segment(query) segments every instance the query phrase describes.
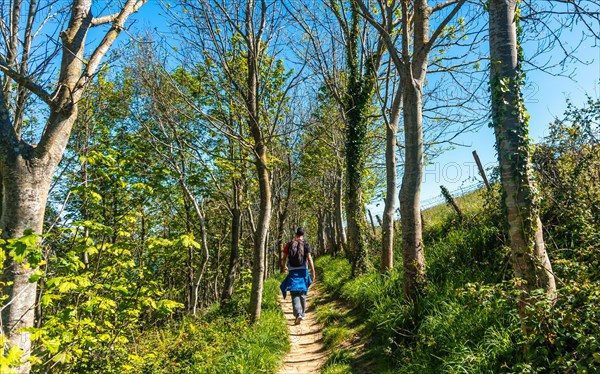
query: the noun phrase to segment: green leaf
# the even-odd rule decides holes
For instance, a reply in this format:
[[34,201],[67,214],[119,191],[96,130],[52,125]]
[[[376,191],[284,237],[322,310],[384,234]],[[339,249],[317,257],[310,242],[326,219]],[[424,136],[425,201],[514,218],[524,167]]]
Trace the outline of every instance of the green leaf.
[[185,248],[188,248],[193,247],[198,249],[202,247],[201,246],[200,244],[194,240],[193,236],[187,235],[183,235],[180,237],[180,241],[181,245]]
[[35,269],[34,273],[30,276],[29,281],[30,283],[34,283],[38,281],[44,274],[42,270],[38,268],[39,269]]
[[60,347],[60,340],[56,339],[50,339],[43,342],[43,343],[46,348],[52,354],[56,354],[58,351]]
[[77,284],[76,284],[72,282],[66,281],[67,282],[63,282],[58,285],[58,291],[61,293],[66,293],[72,290],[77,289]]

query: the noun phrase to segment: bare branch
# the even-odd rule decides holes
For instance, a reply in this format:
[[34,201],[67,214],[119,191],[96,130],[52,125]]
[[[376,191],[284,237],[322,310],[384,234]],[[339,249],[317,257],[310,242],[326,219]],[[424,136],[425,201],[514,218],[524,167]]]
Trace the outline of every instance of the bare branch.
[[114,14],[108,15],[101,17],[92,19],[91,23],[92,27],[102,25],[113,22],[116,20],[121,13],[116,13]]
[[455,4],[457,4],[448,15],[444,19],[432,34],[428,42],[423,46],[424,52],[428,52],[432,47],[436,41],[443,31],[446,26],[454,17],[467,0],[450,0],[442,4],[448,4],[444,6],[449,6]]
[[346,38],[350,35],[350,32],[348,26],[348,22],[345,17],[340,11],[339,8],[339,4],[336,3],[335,0],[330,0],[328,6],[334,14],[337,19],[339,24],[343,31]]
[[16,82],[29,90],[50,106],[54,106],[54,103],[52,97],[44,88],[33,81],[27,77],[24,76],[10,67],[4,59],[0,59],[0,70]]
[[115,19],[112,27],[106,34],[101,42],[91,56],[82,76],[83,80],[80,81],[79,86],[82,87],[86,85],[95,73],[101,61],[115,40],[124,28],[124,24],[130,15],[138,11],[141,6],[147,2],[147,0],[128,0],[119,14]]
[[0,166],[4,164],[4,158],[17,152],[18,142],[18,138],[12,125],[10,119],[10,114],[8,106],[6,101],[4,95],[0,95],[0,144],[3,144],[0,147]]
[[[25,29],[24,38],[22,45],[22,57],[20,65],[20,73],[23,77],[27,74],[31,50],[31,45],[33,37],[32,33],[33,31],[33,25],[37,11],[37,0],[31,0],[28,13],[27,21]],[[31,92],[25,87],[19,85],[17,92],[16,104],[14,117],[15,119],[14,127],[18,137],[19,137],[20,139],[23,125],[23,117],[27,100]]]
[[[391,25],[381,24],[375,20],[373,16],[368,9],[363,0],[357,0],[356,2],[359,6],[361,14],[373,27],[375,27],[381,36],[392,59],[398,70],[402,68],[404,64],[401,58],[389,32]],[[381,14],[386,14],[385,9],[381,9]],[[392,22],[392,20],[388,18],[388,22]]]
[[444,2],[439,4],[438,4],[431,8],[430,13],[432,14],[445,8],[454,4],[458,3],[461,0],[448,0]]

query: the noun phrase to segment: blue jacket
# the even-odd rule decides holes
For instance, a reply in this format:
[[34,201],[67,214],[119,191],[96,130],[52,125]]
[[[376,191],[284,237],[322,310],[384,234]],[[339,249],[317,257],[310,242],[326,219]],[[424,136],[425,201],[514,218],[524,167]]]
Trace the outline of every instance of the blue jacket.
[[286,296],[287,291],[294,292],[303,292],[307,293],[309,286],[313,283],[309,273],[307,269],[297,269],[295,270],[289,270],[287,277],[283,281],[280,286],[284,300]]

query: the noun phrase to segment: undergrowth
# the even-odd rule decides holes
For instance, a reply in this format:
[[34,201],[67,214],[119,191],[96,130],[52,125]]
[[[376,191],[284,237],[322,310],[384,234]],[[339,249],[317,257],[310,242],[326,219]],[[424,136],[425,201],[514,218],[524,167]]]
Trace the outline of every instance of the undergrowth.
[[273,373],[280,364],[283,357],[289,348],[286,323],[277,301],[280,279],[270,279],[265,282],[262,309],[260,321],[255,325],[251,324],[244,308],[248,301],[249,289],[243,289],[226,305],[216,305],[207,311],[197,319],[188,318],[170,325],[147,333],[142,337],[136,348],[141,359],[135,363],[135,373],[190,373]]
[[[506,244],[498,191],[478,192],[462,200],[464,217],[461,221],[446,207],[438,207],[435,218],[425,213],[426,224],[424,233],[428,280],[423,297],[414,304],[403,299],[401,259],[397,257],[395,270],[387,274],[369,273],[351,278],[350,266],[345,258],[321,257],[315,262],[325,291],[344,300],[359,319],[351,324],[364,323],[366,350],[359,356],[354,352],[335,351],[324,372],[363,372],[356,366],[359,361],[369,360],[375,366],[368,372],[385,373],[510,373],[567,372],[592,372],[600,363],[600,312],[597,307],[600,297],[600,287],[598,267],[598,248],[589,245],[584,248],[567,250],[550,249],[555,273],[559,280],[558,301],[555,305],[545,302],[530,306],[530,336],[523,336],[517,309],[518,293],[515,288]],[[340,317],[341,312],[323,311],[323,319],[335,321],[335,337],[345,328],[352,332],[353,327]],[[395,248],[400,248],[399,235]]]
[[[326,296],[322,296],[315,302],[316,310],[316,318],[318,323],[324,326],[322,331],[324,347],[330,352],[328,359],[321,369],[321,373],[328,374],[347,373],[351,371],[350,364],[355,357],[355,353],[350,349],[351,343],[355,340],[355,336],[360,334],[359,330],[364,326],[359,326],[358,316],[354,313],[350,313],[346,305],[337,300],[331,300]],[[349,263],[340,263],[340,267],[332,267],[330,272],[322,273],[325,278],[328,285],[335,284],[338,289],[344,284],[336,284],[336,278],[332,275],[337,275],[342,282],[345,278],[343,272],[350,269],[345,266]]]

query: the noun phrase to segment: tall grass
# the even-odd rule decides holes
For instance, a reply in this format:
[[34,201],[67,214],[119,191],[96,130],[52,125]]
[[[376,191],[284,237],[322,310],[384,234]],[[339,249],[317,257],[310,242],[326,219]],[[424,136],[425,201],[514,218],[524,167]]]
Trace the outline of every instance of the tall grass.
[[265,282],[261,317],[259,323],[255,325],[251,324],[243,306],[247,305],[248,294],[244,289],[227,305],[214,307],[197,320],[190,318],[147,333],[141,339],[136,348],[143,359],[132,364],[132,372],[141,373],[182,373],[275,373],[289,347],[286,322],[277,301],[280,279],[270,279]]
[[[368,274],[351,279],[347,277],[338,295],[350,303],[360,314],[370,333],[366,356],[377,364],[373,372],[406,373],[477,372],[501,372],[503,366],[511,362],[513,357],[520,354],[519,341],[520,324],[513,303],[505,299],[505,294],[480,283],[466,284],[459,288],[429,286],[426,295],[418,304],[408,303],[402,298],[401,272],[395,271],[388,275]],[[318,269],[326,274],[343,259],[320,258],[317,262]]]
[[[476,192],[457,200],[465,215],[461,222],[450,208],[443,206],[424,212],[425,224],[424,231],[428,281],[424,297],[415,304],[403,299],[401,260],[393,271],[387,274],[371,273],[350,279],[346,260],[337,258],[319,258],[316,263],[326,288],[348,302],[360,314],[370,333],[367,357],[377,364],[375,372],[404,373],[475,372],[501,372],[520,352],[520,326],[514,302],[506,298],[510,285],[502,281],[511,278],[502,244],[501,223],[496,220],[497,212],[487,207],[485,193]],[[497,289],[491,285],[504,284]],[[401,248],[399,239],[395,248]]]
[[[479,191],[458,200],[465,216],[461,219],[445,205],[424,212],[425,222],[424,236],[427,265],[427,283],[424,294],[418,302],[409,302],[403,299],[401,258],[393,271],[387,274],[371,273],[351,278],[348,261],[340,258],[322,257],[315,261],[325,289],[346,301],[364,324],[369,335],[363,357],[345,356],[345,368],[351,368],[361,360],[370,359],[375,365],[369,372],[378,373],[484,373],[509,372],[594,372],[600,365],[600,307],[600,280],[598,268],[598,247],[591,247],[551,252],[554,270],[559,280],[558,302],[554,305],[543,300],[529,307],[530,334],[525,338],[521,331],[521,320],[517,313],[518,292],[515,288],[504,233],[504,224],[498,191],[486,192]],[[344,328],[344,319],[340,319],[335,328]],[[398,241],[395,248],[402,248]]]

